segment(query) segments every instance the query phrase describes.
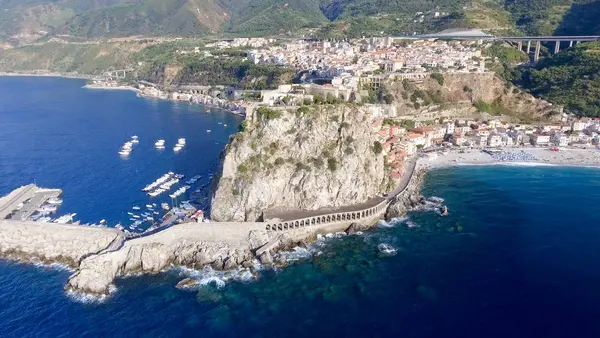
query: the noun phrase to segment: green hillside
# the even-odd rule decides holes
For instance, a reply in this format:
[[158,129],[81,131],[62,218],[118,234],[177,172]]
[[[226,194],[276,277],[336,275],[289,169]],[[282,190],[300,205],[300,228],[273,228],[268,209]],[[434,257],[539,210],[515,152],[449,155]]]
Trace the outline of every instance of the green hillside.
[[243,35],[250,36],[288,34],[297,35],[306,33],[310,29],[323,37],[352,37],[374,35],[429,33],[448,28],[480,28],[501,34],[600,34],[600,0],[356,0],[0,0],[0,42],[27,43],[46,40],[50,37],[58,35],[81,39],[141,35],[219,36]]
[[524,70],[517,81],[519,85],[528,90],[534,95],[544,98],[551,102],[564,105],[566,110],[581,116],[593,116],[600,117],[600,43],[581,44],[562,52],[543,59],[533,68]]

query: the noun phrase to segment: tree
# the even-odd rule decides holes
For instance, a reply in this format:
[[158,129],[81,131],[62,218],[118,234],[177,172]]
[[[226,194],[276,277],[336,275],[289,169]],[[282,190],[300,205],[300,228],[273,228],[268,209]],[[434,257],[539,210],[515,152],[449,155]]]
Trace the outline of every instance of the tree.
[[382,151],[383,150],[382,145],[379,141],[375,141],[373,145],[373,152],[376,154],[380,154]]

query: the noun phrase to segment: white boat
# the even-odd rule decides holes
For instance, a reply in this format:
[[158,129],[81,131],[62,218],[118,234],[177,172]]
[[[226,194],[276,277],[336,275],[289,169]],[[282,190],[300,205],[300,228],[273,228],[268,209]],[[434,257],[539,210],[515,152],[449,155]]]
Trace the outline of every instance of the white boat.
[[134,215],[131,217],[138,219],[141,217],[138,215]]
[[125,143],[124,144],[122,147],[124,149],[132,149],[133,145],[133,142],[129,141]]
[[100,220],[99,224],[104,224],[106,222],[105,219],[101,219],[103,220]]
[[157,215],[161,214],[159,212],[155,211],[154,210],[153,214]]
[[224,127],[227,127],[227,124],[224,124]]
[[39,212],[44,213],[48,213],[55,212],[57,209],[57,207],[52,205],[47,205],[45,206],[44,206],[39,209],[36,210]]
[[59,205],[63,203],[63,200],[58,198],[52,197],[54,198],[50,198],[47,202],[47,203],[57,205]]
[[42,217],[36,220],[36,222],[45,223],[51,222],[52,220],[52,218],[47,216],[43,217]]
[[124,156],[128,156],[130,153],[130,151],[126,150],[121,150],[120,152],[119,150],[119,155]]
[[161,204],[162,209],[167,210],[171,209],[170,208],[168,204],[169,203],[164,202],[162,203]]
[[155,146],[158,148],[164,148],[165,140],[161,140],[163,139],[159,140],[155,142]]
[[139,141],[138,136],[135,135],[131,137],[131,141],[130,142],[135,144],[139,143]]
[[210,133],[212,131],[209,129],[205,131],[209,132],[207,133]]
[[151,209],[153,208],[153,206],[149,204],[148,205],[147,203],[146,208]]
[[140,210],[140,207],[138,206],[133,206],[132,209],[135,210]]
[[178,145],[176,146],[172,149],[176,152],[180,151],[182,148],[182,147]]
[[132,215],[134,214],[131,212],[127,212],[127,214]]
[[73,222],[73,219],[76,214],[74,213],[72,214],[70,214],[64,215],[58,218],[54,221],[54,223],[61,224],[69,224]]
[[179,138],[178,140],[178,144],[186,144],[186,139],[184,138]]

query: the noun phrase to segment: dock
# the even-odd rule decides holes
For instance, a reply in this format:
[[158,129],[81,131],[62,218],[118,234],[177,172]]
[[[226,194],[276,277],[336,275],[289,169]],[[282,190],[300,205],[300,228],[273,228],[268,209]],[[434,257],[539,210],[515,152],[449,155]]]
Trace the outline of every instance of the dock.
[[5,197],[0,198],[0,219],[18,220],[23,221],[30,217],[34,213],[44,204],[50,199],[59,197],[62,193],[62,189],[45,189],[38,187],[34,184],[30,184],[16,189]]

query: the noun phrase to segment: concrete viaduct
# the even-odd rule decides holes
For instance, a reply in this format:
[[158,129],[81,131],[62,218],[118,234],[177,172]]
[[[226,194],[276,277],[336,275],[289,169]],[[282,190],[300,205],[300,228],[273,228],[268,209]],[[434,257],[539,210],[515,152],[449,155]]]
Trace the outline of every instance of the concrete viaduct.
[[587,42],[600,41],[600,36],[504,36],[482,35],[462,35],[459,33],[455,35],[451,34],[432,34],[409,36],[405,36],[393,37],[394,40],[411,39],[439,39],[462,40],[504,41],[511,43],[517,47],[521,51],[525,51],[529,56],[531,53],[533,48],[533,61],[536,62],[540,59],[541,43],[554,43],[554,53],[558,53],[563,45],[570,47],[582,42]]
[[[561,44],[568,44],[568,47],[571,47],[578,43],[585,42],[600,41],[600,36],[533,36],[529,37],[495,37],[494,40],[504,41],[516,44],[519,51],[525,51],[529,56],[534,46],[533,62],[537,62],[540,58],[541,43],[544,42],[554,43],[554,54],[560,52]],[[527,48],[523,48],[525,42]],[[536,44],[532,47],[532,42]]]

